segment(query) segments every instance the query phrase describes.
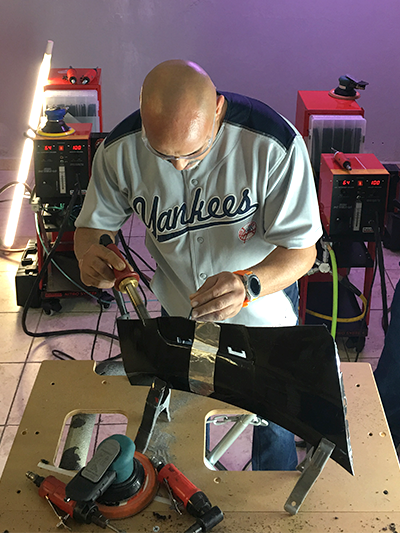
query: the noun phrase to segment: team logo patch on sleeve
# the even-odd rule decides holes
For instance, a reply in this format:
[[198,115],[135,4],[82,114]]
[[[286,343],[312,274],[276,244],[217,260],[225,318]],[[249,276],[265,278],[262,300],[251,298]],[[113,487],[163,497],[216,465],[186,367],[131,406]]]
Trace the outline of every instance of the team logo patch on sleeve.
[[256,233],[257,225],[255,221],[251,221],[240,229],[238,233],[239,238],[243,243],[247,242],[247,240],[251,239],[255,234]]

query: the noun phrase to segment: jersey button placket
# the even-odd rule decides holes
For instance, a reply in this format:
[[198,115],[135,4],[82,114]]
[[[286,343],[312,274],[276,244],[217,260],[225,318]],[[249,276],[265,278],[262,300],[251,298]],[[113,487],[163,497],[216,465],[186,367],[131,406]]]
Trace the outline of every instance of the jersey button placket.
[[[208,276],[207,273],[203,272],[201,272],[199,273],[199,277],[202,283],[203,282],[207,279]],[[198,244],[201,245],[204,243],[204,239],[202,236],[198,236],[196,239]],[[201,253],[198,255],[201,256]]]

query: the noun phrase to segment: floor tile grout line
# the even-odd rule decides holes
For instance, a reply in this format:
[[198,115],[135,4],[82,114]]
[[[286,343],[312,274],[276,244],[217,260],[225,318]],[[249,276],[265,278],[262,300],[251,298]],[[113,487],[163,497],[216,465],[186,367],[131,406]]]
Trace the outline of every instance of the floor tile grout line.
[[[8,421],[10,418],[12,409],[14,405],[18,392],[18,390],[22,381],[22,378],[26,367],[28,363],[25,359],[25,362],[23,363],[23,367],[20,374],[14,393],[12,401],[9,408],[8,413],[6,417],[4,426],[8,428]],[[4,430],[1,438],[0,439],[0,446],[1,444],[3,435],[4,435],[5,430]]]

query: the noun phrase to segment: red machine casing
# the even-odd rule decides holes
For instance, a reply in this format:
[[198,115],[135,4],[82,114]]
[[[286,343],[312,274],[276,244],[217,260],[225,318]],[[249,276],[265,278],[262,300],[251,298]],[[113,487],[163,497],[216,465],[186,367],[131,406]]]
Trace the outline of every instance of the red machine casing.
[[328,235],[334,241],[343,241],[362,242],[375,240],[373,225],[376,221],[383,230],[388,190],[389,174],[374,154],[345,154],[345,158],[351,163],[351,170],[345,170],[335,159],[333,154],[322,154],[318,195],[321,220]]
[[43,91],[52,90],[70,90],[74,91],[91,90],[96,90],[98,94],[98,105],[99,103],[98,113],[101,133],[103,131],[102,110],[101,79],[101,69],[97,67],[97,75],[90,83],[82,84],[80,80],[92,68],[75,68],[77,79],[77,84],[72,84],[65,78],[69,69],[67,68],[51,68],[49,74],[47,83],[44,87]]
[[360,115],[364,117],[364,109],[360,107],[356,101],[352,100],[344,100],[331,97],[328,91],[298,91],[296,110],[296,115],[295,126],[304,138],[308,137],[309,133],[309,123],[310,115]]
[[[74,173],[82,171],[82,192],[86,192],[91,170],[91,147],[90,138],[92,125],[87,123],[67,124],[75,130],[72,134],[54,137],[36,135],[34,140],[35,162],[35,178],[37,191],[45,193],[46,203],[54,195],[54,202],[60,201],[68,202],[71,196],[71,191],[74,187]],[[58,246],[58,252],[73,252],[74,231],[66,231],[63,235],[62,239]],[[45,291],[44,298],[59,298],[65,296],[82,296],[81,291],[62,291]],[[59,231],[43,231],[42,237],[48,250],[56,239]],[[45,260],[45,255],[41,241],[37,235],[38,266],[39,272],[42,268]],[[59,195],[59,188],[54,184],[61,179],[61,168],[65,169],[63,173],[66,185],[65,198]],[[41,291],[44,287],[43,279],[39,285]],[[55,268],[50,264],[48,268],[50,272]],[[45,149],[50,147],[51,151]],[[74,147],[80,149],[75,151]]]

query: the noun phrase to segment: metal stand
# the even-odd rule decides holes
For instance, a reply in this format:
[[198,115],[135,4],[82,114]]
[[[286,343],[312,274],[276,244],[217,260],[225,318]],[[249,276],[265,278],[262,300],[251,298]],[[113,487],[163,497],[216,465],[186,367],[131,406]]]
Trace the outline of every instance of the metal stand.
[[310,449],[305,458],[298,466],[297,469],[302,472],[302,473],[284,506],[285,510],[292,515],[296,515],[309,492],[321,473],[331,455],[335,445],[327,439],[322,438],[314,454],[314,448]]

